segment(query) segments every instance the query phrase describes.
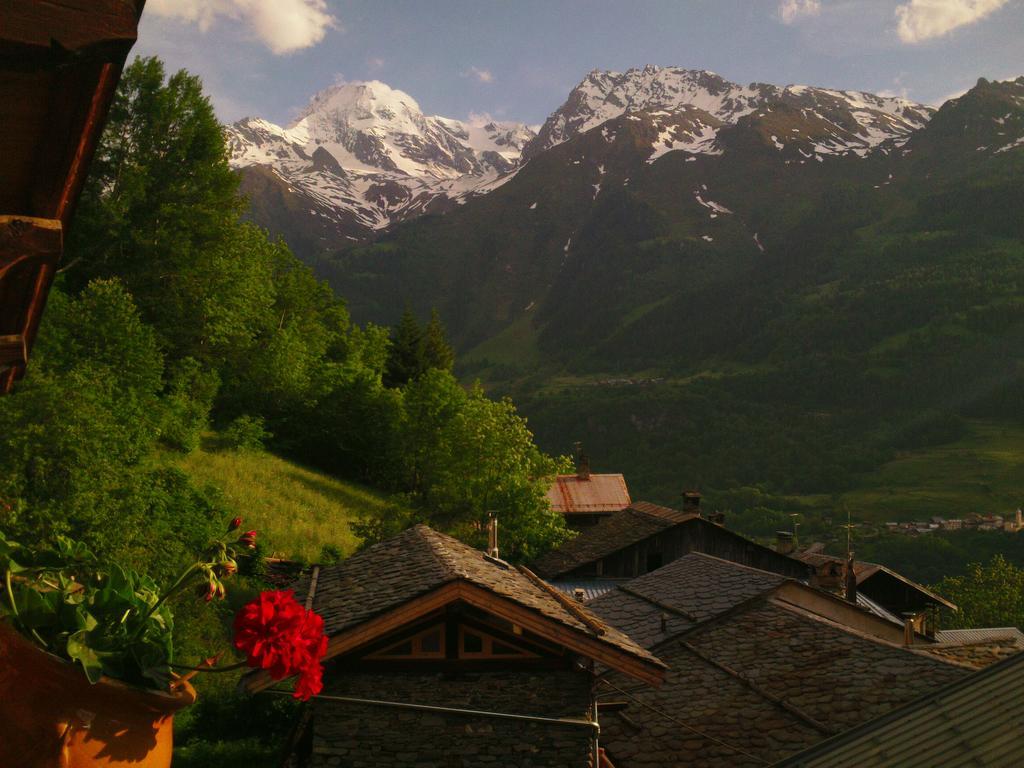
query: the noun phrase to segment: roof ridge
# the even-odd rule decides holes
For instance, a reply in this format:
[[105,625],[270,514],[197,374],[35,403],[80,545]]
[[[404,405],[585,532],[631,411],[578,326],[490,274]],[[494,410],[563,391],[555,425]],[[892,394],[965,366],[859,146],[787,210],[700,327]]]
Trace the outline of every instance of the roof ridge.
[[942,656],[936,656],[921,648],[899,644],[861,631],[807,610],[796,605],[785,601],[773,600],[772,604],[787,611],[800,620],[810,623],[824,624],[840,631],[870,642],[895,650],[908,652],[921,658],[927,658],[939,660],[952,666],[968,669],[975,669],[962,663],[948,659]]
[[573,600],[543,580],[523,565],[519,565],[515,568],[534,585],[553,598],[571,615],[582,623],[585,627],[596,635],[602,636],[607,633],[608,627],[595,616]]
[[[737,569],[746,570],[762,575],[774,577],[781,581],[796,581],[799,583],[797,579],[775,572],[762,569],[705,553],[697,551],[691,551],[673,561],[661,567],[664,568],[669,568],[674,562],[678,562],[690,556],[696,556],[707,559],[726,564]],[[645,576],[656,573],[658,569],[643,575]]]
[[691,644],[680,638],[679,644],[705,662],[737,680],[755,693],[778,707],[800,719],[817,730],[828,735],[834,735],[841,732],[819,721],[787,701],[770,693],[754,682],[729,666],[707,655]]
[[484,554],[467,545],[455,538],[441,533],[423,523],[419,523],[411,530],[419,530],[419,535],[426,545],[430,553],[441,568],[445,576],[443,583],[461,578],[469,580],[469,574],[463,569],[458,564],[450,555],[446,547],[453,543],[482,556]]
[[700,619],[693,614],[683,609],[655,599],[629,588],[628,584],[620,585],[615,588],[625,593],[647,602],[656,607],[676,613],[695,623],[699,623]]

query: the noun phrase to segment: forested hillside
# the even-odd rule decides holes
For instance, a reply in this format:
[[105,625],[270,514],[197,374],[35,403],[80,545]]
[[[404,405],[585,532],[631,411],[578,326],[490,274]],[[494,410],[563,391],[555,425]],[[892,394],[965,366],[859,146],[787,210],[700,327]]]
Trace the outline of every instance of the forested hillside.
[[641,112],[615,117],[536,155],[504,186],[447,214],[404,223],[371,245],[325,256],[313,266],[352,299],[355,317],[390,322],[396,305],[438,306],[461,354],[460,374],[483,379],[490,391],[512,394],[547,450],[564,450],[576,440],[585,441],[598,469],[625,472],[636,497],[673,502],[683,487],[702,487],[714,501],[730,489],[757,485],[772,493],[821,494],[823,511],[863,476],[903,453],[955,441],[968,434],[967,418],[1019,425],[1024,401],[1024,180],[1024,82],[1023,78],[1000,83],[983,81],[961,98],[948,102],[905,140],[883,142],[870,152],[823,155],[801,139],[820,124],[799,109],[767,108],[718,129],[716,151],[655,151],[661,115]]

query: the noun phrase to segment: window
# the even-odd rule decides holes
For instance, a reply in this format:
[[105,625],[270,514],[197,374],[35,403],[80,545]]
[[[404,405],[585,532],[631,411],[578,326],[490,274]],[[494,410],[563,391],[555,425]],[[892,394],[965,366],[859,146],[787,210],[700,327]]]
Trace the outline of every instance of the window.
[[459,658],[468,659],[498,659],[537,658],[535,654],[512,645],[473,628],[460,626],[459,633]]
[[379,660],[430,659],[440,659],[445,657],[444,646],[445,631],[443,625],[436,625],[420,632],[412,637],[404,639],[367,656],[366,659]]

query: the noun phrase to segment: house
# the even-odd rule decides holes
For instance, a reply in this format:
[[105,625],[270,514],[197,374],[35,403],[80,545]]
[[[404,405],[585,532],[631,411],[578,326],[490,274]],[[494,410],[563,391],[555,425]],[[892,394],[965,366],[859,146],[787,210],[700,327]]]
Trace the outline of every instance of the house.
[[585,530],[558,549],[548,553],[534,562],[532,568],[545,579],[561,581],[591,577],[614,578],[633,578],[655,570],[689,552],[701,552],[735,562],[797,578],[809,578],[814,572],[813,567],[748,539],[701,515],[699,507],[699,495],[692,493],[682,511],[645,502],[634,502],[626,509]]
[[950,767],[985,766],[992,768],[1015,768],[1024,764],[1024,728],[1020,716],[1024,703],[1024,653],[1019,653],[966,677],[962,677],[903,706],[866,722],[858,727],[819,743],[776,764],[777,768],[834,768],[840,766],[856,766],[860,768],[930,768],[937,765]]
[[965,666],[920,651],[930,641],[916,636],[909,647],[902,628],[836,597],[783,576],[693,552],[660,569],[621,586],[586,604],[600,619],[628,633],[670,667],[663,685],[656,689],[640,688],[615,671],[605,672],[597,683],[603,749],[614,768],[716,768],[769,765],[971,674]]
[[15,381],[23,376],[50,288],[63,252],[63,242],[127,54],[135,41],[143,0],[71,0],[64,2],[7,2],[0,4],[0,170],[0,395],[11,390]]
[[591,474],[588,456],[581,454],[577,461],[577,471],[573,474],[558,475],[546,494],[552,509],[565,517],[567,525],[576,529],[581,529],[594,525],[603,519],[628,507],[631,501],[623,474]]
[[[929,621],[933,609],[941,607],[956,611],[954,604],[923,586],[879,564],[853,560],[853,567],[856,597],[863,596],[892,616],[905,617],[908,613],[913,617],[916,631],[928,634],[935,631],[934,623]],[[818,584],[826,589],[830,587],[849,591],[848,579],[840,578],[838,584],[830,577],[839,572],[845,572],[846,564],[842,558],[820,553],[802,552],[793,556],[814,567],[819,575]]]
[[[665,665],[622,632],[602,622],[585,607],[559,593],[525,568],[517,568],[420,524],[337,565],[313,570],[304,591],[306,603],[323,617],[329,638],[323,692],[313,703],[307,742],[309,766],[456,766],[486,764],[579,768],[590,765],[598,745],[597,714],[593,693],[595,668],[614,670],[639,687],[661,684]],[[268,688],[272,681],[257,671],[243,681],[250,692]]]

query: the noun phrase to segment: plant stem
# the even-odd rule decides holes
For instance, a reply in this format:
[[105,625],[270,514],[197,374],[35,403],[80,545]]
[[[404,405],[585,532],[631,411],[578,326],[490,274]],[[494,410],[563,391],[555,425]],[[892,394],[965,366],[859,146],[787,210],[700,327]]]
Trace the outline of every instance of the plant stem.
[[133,639],[141,635],[145,628],[145,621],[168,599],[183,587],[188,578],[195,572],[202,566],[198,563],[191,566],[183,572],[175,582],[150,608],[141,618],[138,626],[132,635]]
[[11,572],[9,568],[5,570],[5,582],[7,595],[11,606],[12,612],[16,619],[19,615],[13,592],[11,576]]

